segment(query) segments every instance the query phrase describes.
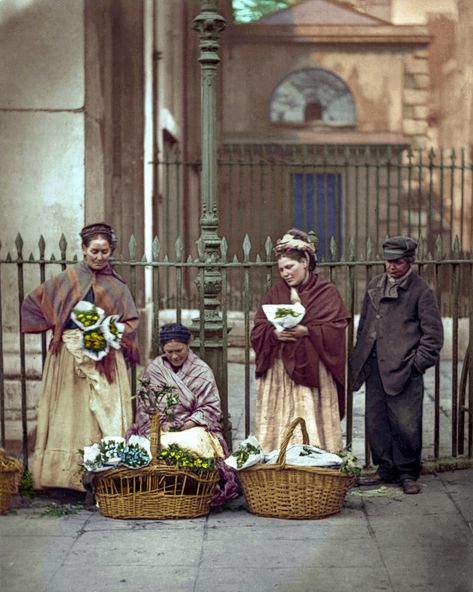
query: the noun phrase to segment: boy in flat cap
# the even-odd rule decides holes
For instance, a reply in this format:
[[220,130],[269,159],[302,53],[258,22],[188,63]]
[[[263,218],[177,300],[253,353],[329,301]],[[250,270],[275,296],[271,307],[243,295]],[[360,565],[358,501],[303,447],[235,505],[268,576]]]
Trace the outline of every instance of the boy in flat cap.
[[437,362],[443,343],[443,326],[433,291],[425,281],[412,269],[417,243],[411,237],[395,236],[386,240],[383,245],[386,272],[373,278],[368,285],[363,304],[357,334],[357,342],[350,360],[353,389],[357,391],[366,380],[366,416],[367,436],[374,463],[379,466],[375,476],[360,479],[360,485],[371,485],[400,482],[405,494],[415,494],[421,492],[417,482],[421,467],[422,433],[423,373]]

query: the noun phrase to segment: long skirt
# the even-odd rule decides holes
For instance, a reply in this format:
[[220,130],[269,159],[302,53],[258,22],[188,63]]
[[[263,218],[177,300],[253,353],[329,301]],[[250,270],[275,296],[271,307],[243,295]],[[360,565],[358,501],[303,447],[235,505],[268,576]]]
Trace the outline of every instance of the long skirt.
[[[285,369],[282,359],[277,357],[272,368],[269,369],[264,377],[257,379],[256,420],[256,436],[266,452],[279,448],[287,426],[295,417],[302,417],[305,421],[309,437],[310,444],[317,446],[328,451],[335,452],[342,449],[342,436],[338,403],[338,397],[336,383],[331,375],[323,364],[319,362],[320,388],[297,385],[290,377]],[[301,443],[303,438],[299,426],[295,431],[291,443]]]
[[109,384],[106,378],[97,371],[94,361],[84,355],[81,345],[81,333],[78,329],[64,331],[59,352],[54,355],[48,353],[43,375],[42,390],[38,408],[37,434],[34,455],[31,469],[34,487],[38,489],[54,487],[85,491],[81,481],[81,464],[82,457],[79,450],[99,440],[104,436],[123,436],[132,421],[131,394],[125,362],[121,351],[115,351],[115,376],[113,384]]

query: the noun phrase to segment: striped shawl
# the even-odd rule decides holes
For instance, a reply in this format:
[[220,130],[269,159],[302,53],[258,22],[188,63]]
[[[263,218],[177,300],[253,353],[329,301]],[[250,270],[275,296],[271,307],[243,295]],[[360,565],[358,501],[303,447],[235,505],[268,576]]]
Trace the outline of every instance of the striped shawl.
[[[109,266],[98,272],[93,272],[85,262],[80,262],[42,284],[24,299],[21,309],[21,333],[37,333],[52,330],[53,334],[49,348],[52,353],[57,353],[64,328],[70,319],[71,311],[78,302],[83,299],[90,289],[93,289],[95,304],[105,310],[106,315],[117,314],[126,326],[121,343],[123,353],[127,362],[137,362],[139,358],[137,340],[138,313],[130,292],[123,279]],[[106,367],[112,363],[113,351],[103,359],[111,358],[106,364],[97,363],[98,367],[110,379],[109,372]]]

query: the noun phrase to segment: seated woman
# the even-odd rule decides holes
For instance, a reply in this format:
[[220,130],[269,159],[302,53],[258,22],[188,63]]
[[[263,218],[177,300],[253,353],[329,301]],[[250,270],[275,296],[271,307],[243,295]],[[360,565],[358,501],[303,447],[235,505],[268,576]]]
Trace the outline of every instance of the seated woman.
[[[172,425],[184,430],[197,426],[202,426],[217,437],[226,457],[230,454],[222,432],[222,414],[218,389],[212,371],[208,365],[190,350],[191,331],[178,322],[162,325],[160,333],[160,343],[164,354],[157,357],[144,369],[143,380],[149,380],[152,387],[173,386],[179,400],[173,410]],[[234,472],[221,459],[217,459],[216,464],[221,477],[212,502],[213,506],[223,505],[226,501],[238,497],[239,491]],[[150,426],[150,416],[145,410],[142,402],[138,399],[135,422],[128,434],[135,434],[149,436]],[[166,431],[166,417],[162,415],[162,428]]]

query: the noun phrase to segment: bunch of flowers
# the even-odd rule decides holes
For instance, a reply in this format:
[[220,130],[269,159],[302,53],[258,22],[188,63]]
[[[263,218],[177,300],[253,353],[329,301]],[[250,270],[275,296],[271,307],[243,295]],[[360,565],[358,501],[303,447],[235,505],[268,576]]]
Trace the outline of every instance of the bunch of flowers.
[[299,302],[286,304],[263,304],[262,307],[266,317],[274,326],[277,331],[287,330],[292,328],[299,324],[303,319],[305,315],[305,307]]
[[118,322],[119,316],[115,315],[105,316],[105,311],[92,303],[87,301],[80,301],[71,312],[71,318],[74,322],[82,331],[82,347],[86,355],[97,362],[109,354],[110,348],[120,349],[120,343],[126,324]]
[[238,447],[236,451],[233,452],[231,456],[236,458],[236,465],[238,469],[242,468],[247,461],[251,455],[257,455],[261,453],[261,449],[248,442],[247,443]]
[[135,395],[131,397],[133,399],[140,398],[144,411],[149,414],[154,414],[158,412],[162,413],[169,422],[175,421],[175,408],[179,401],[178,397],[173,386],[167,385],[156,387],[152,386],[149,379],[140,379],[140,387]]
[[278,307],[276,310],[274,317],[275,319],[279,319],[288,316],[296,318],[300,316],[301,316],[302,313],[295,310],[289,307]]
[[248,468],[256,464],[265,463],[265,455],[260,443],[255,436],[250,435],[244,440],[240,444],[236,450],[232,452],[230,456],[224,460],[225,464],[236,470],[240,470]]
[[151,455],[149,441],[145,438],[137,436],[131,436],[127,443],[124,438],[118,437],[105,437],[99,442],[87,447],[82,451],[83,457],[83,465],[87,471],[99,471],[122,465],[132,468],[138,468],[148,465],[151,459]]
[[[71,316],[73,317],[74,322],[84,330],[95,326],[100,323],[104,316],[104,312],[102,309],[98,309],[91,303],[87,303],[91,306],[86,309],[75,308],[72,312]],[[84,301],[79,303],[79,305],[84,302]]]
[[166,464],[180,466],[189,468],[192,471],[197,474],[214,469],[215,465],[215,458],[201,458],[182,448],[176,444],[171,444],[159,453],[158,458],[166,463]]
[[335,453],[342,459],[342,463],[339,470],[344,473],[350,474],[354,476],[360,476],[362,468],[358,461],[357,457],[353,455],[352,451],[348,448]]

